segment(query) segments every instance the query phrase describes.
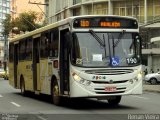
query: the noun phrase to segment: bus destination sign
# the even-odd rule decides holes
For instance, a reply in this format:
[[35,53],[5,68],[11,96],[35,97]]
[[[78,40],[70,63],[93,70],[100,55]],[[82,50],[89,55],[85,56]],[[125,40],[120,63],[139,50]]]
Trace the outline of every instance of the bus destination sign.
[[73,27],[76,28],[121,28],[132,29],[136,29],[138,28],[138,24],[136,20],[134,19],[129,19],[118,17],[91,17],[87,18],[78,18],[73,21]]

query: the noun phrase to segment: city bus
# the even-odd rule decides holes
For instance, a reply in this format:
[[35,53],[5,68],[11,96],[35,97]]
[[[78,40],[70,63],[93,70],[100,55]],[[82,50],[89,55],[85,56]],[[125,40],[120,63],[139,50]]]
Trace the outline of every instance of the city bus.
[[141,38],[139,34],[139,28],[137,20],[131,17],[116,16],[98,15],[85,15],[83,16],[74,16],[48,25],[30,32],[18,36],[10,40],[9,45],[9,82],[15,89],[20,89],[22,94],[25,95],[29,91],[39,95],[40,94],[44,94],[51,95],[54,105],[59,105],[63,97],[72,98],[95,98],[99,100],[107,100],[110,105],[117,105],[120,103],[122,96],[129,95],[142,94],[142,76],[141,53]]

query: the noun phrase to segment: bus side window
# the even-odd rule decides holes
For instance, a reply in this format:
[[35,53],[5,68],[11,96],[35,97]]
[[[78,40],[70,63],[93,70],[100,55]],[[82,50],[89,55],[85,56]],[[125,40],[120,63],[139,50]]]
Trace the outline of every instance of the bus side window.
[[49,42],[49,48],[48,46],[49,50],[49,57],[58,57],[58,49],[59,37],[59,33],[58,29],[54,29],[56,30],[52,30],[51,33],[51,38]]
[[26,58],[26,51],[25,44],[26,46],[25,40],[21,41],[20,42],[19,55],[19,60],[25,60]]
[[14,56],[14,44],[10,44],[9,47],[9,62],[13,62]]
[[31,58],[32,60],[32,39],[30,38],[29,37],[26,41],[26,59],[30,60]]
[[48,43],[49,39],[48,38],[48,34],[43,34],[41,38],[41,42],[40,45],[41,43],[40,50],[40,56],[41,58],[45,58],[48,57]]

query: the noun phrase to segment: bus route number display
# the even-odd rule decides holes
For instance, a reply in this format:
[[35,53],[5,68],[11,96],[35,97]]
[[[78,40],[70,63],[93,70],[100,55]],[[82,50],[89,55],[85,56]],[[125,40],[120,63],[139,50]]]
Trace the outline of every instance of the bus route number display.
[[127,64],[132,64],[130,65],[134,64],[137,64],[138,61],[136,57],[133,57],[125,59],[127,60]]
[[87,18],[78,18],[73,21],[73,27],[76,28],[119,28],[119,29],[121,28],[136,29],[138,28],[138,24],[136,20],[132,19],[121,18],[117,17],[89,17]]

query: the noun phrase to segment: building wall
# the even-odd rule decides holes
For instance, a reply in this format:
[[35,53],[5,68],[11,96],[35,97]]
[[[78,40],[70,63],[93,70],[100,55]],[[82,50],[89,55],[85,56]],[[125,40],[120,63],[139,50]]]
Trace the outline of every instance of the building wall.
[[[99,15],[112,15],[129,16],[136,17],[139,22],[140,26],[142,26],[155,21],[158,20],[160,21],[160,0],[64,0],[45,0],[49,2],[49,6],[45,6],[48,11],[47,13],[49,24],[71,16],[86,15],[92,15],[90,14]],[[150,40],[151,38],[160,36],[160,27],[155,29],[156,28],[151,28],[143,29],[143,26],[141,32],[143,43],[143,47],[148,49],[148,54],[143,55],[143,60],[145,61],[145,65],[149,67],[151,70],[151,68],[155,71],[157,70],[155,69],[160,69],[160,53],[159,53],[155,55],[150,52],[155,50],[151,48],[157,46],[160,46],[160,45],[156,43],[156,44],[151,43]],[[160,52],[160,47],[159,50]]]
[[160,16],[160,0],[64,0],[47,0],[45,1],[49,1],[49,6],[45,6],[48,10],[48,19],[49,23],[51,23],[65,18],[71,16],[91,14],[109,14],[125,16],[131,16],[136,17],[141,24],[143,24],[149,21],[151,21],[155,19]]
[[[13,0],[11,1],[11,5],[12,13],[11,11],[12,18],[14,18],[18,17],[19,14],[25,12],[31,11],[35,11],[35,12],[39,13],[39,16],[44,16],[44,12],[43,14],[44,10],[44,7],[45,9],[44,5],[30,4],[29,1],[32,3],[36,2],[37,3],[42,3],[42,4],[46,1],[44,0],[35,0],[37,1],[33,0],[23,0],[23,3],[22,0]],[[42,18],[42,21],[38,21],[41,22],[44,20]]]
[[4,51],[6,50],[6,45],[5,47],[6,42],[7,42],[3,36],[2,31],[3,33],[3,26],[2,22],[5,20],[6,16],[6,14],[9,14],[10,12],[10,0],[0,0],[0,63],[0,67],[2,67],[4,66],[1,66],[1,62],[2,64],[6,59],[5,57],[4,59],[5,53]]

